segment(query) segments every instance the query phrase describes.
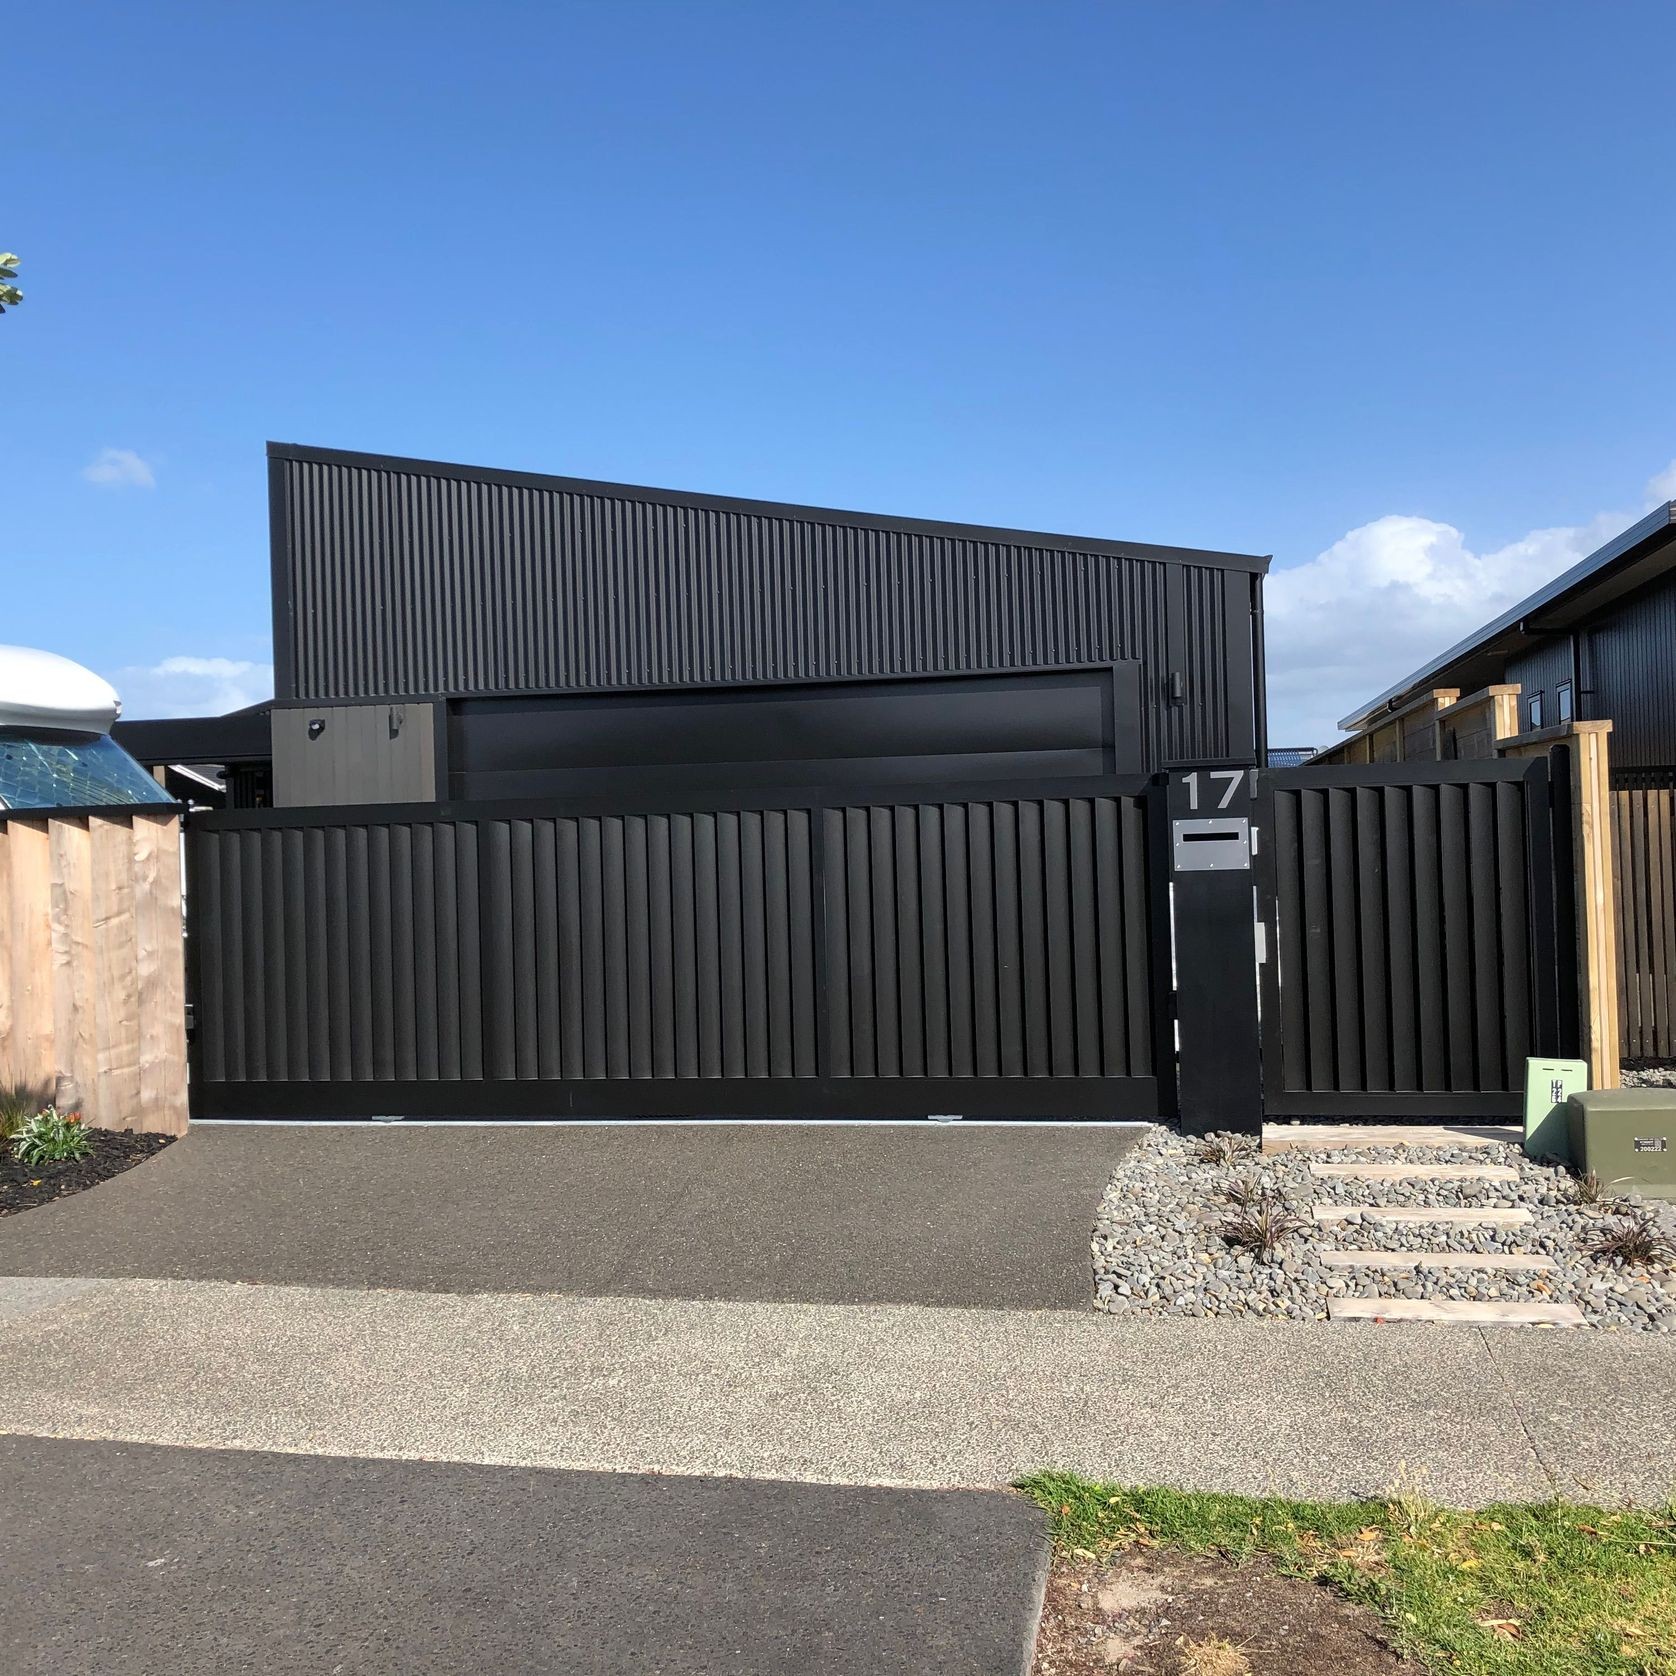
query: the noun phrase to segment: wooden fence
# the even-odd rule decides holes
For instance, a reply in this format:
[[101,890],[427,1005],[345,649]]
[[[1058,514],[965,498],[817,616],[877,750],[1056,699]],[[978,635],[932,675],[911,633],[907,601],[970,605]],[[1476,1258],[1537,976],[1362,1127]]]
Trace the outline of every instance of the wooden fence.
[[1665,789],[1619,790],[1613,793],[1620,930],[1618,970],[1622,1017],[1621,1047],[1625,1058],[1676,1058],[1676,1012],[1672,992],[1676,985],[1676,791]]
[[28,1089],[44,1101],[55,1097],[70,1078],[86,1122],[103,1128],[183,1133],[187,1120],[180,818],[167,810],[113,810],[109,813],[0,812],[0,1086]]

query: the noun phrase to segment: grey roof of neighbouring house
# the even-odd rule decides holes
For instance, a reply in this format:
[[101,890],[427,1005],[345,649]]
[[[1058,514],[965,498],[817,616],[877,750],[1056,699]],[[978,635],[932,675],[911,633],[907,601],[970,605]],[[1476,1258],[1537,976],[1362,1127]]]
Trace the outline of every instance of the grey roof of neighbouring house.
[[1563,627],[1575,618],[1676,565],[1676,500],[1663,504],[1540,589],[1339,721],[1342,730],[1354,733],[1374,712],[1390,708],[1419,690],[1441,684],[1453,668],[1496,649],[1496,643],[1506,641],[1508,651],[1544,632]]

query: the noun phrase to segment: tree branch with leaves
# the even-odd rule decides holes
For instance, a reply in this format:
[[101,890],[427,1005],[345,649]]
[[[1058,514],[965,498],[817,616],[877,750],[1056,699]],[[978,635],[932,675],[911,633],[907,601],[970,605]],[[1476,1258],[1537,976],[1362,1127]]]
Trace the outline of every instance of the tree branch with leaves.
[[14,307],[23,301],[23,293],[15,284],[20,257],[12,253],[0,252],[0,313],[4,313],[6,307]]

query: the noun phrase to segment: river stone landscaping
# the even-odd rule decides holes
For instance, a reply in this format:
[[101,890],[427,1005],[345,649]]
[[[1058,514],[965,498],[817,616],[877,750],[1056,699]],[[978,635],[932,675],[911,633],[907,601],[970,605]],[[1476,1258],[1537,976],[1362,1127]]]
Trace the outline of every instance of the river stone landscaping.
[[[1676,1332],[1676,1273],[1667,1267],[1626,1265],[1589,1255],[1589,1246],[1630,1217],[1650,1216],[1667,1239],[1676,1240],[1676,1203],[1606,1199],[1580,1204],[1577,1178],[1565,1169],[1535,1164],[1517,1145],[1409,1147],[1263,1155],[1255,1136],[1185,1137],[1159,1126],[1114,1174],[1101,1203],[1092,1243],[1097,1308],[1115,1315],[1325,1320],[1331,1299],[1371,1298],[1574,1303],[1590,1326],[1621,1330]],[[1500,1269],[1334,1267],[1322,1259],[1328,1251],[1525,1254],[1551,1258],[1556,1267],[1538,1272]],[[1533,1220],[1518,1226],[1451,1226],[1444,1222],[1312,1222],[1316,1204],[1397,1208],[1528,1210]],[[1239,1249],[1218,1231],[1239,1214],[1228,1196],[1246,1186],[1283,1204],[1302,1225],[1284,1234],[1267,1256]],[[1507,1165],[1517,1173],[1506,1180],[1370,1180],[1312,1175],[1311,1164]]]

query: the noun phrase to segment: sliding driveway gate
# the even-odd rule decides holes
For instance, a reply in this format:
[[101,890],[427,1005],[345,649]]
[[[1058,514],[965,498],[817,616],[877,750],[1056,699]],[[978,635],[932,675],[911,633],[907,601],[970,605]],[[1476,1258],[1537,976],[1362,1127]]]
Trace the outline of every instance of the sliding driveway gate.
[[793,796],[642,810],[563,803],[195,813],[188,843],[189,967],[194,1005],[192,1108],[195,1116],[840,1115],[1164,1116],[1173,1112],[1173,1065],[1161,979],[1168,966],[1158,831],[1142,781],[889,792],[885,798]]
[[570,802],[194,813],[186,842],[194,1116],[847,1116],[1174,1117],[1191,1129],[1256,1127],[1263,1116],[1410,1119],[1513,1116],[1527,1056],[1574,1049],[1576,1003],[1565,773],[1539,760],[1270,771],[1209,768],[1159,778],[758,798],[641,809]]

